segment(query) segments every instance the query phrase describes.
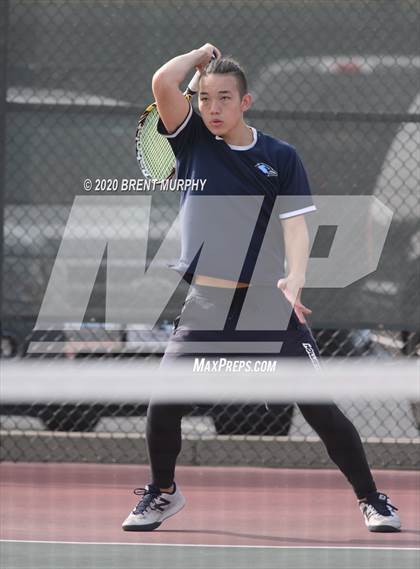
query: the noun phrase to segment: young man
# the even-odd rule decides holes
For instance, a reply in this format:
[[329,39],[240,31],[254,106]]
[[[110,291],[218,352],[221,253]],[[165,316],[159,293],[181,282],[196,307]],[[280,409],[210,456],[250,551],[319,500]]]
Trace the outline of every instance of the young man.
[[[161,119],[157,129],[168,138],[176,156],[178,179],[206,179],[203,195],[192,195],[192,191],[182,195],[182,252],[177,268],[192,285],[164,357],[163,365],[174,358],[210,354],[212,359],[236,353],[268,358],[301,357],[318,366],[318,349],[304,318],[310,312],[300,301],[300,291],[304,285],[309,246],[308,234],[304,215],[315,209],[304,168],[294,148],[246,125],[243,115],[252,103],[243,71],[235,61],[222,58],[219,50],[209,43],[198,49],[172,59],[155,73],[152,85]],[[153,483],[134,491],[142,498],[123,523],[125,531],[151,531],[183,507],[185,500],[174,481],[176,460],[181,448],[181,419],[190,406],[152,402],[148,410],[147,438]],[[358,433],[352,424],[334,404],[299,404],[303,415],[325,444],[329,455],[352,485],[369,531],[399,531],[400,521],[386,495],[377,492]],[[194,67],[202,72],[199,91],[199,116],[181,92],[180,85]],[[287,260],[287,276],[283,271]],[[201,249],[203,236],[207,239]]]

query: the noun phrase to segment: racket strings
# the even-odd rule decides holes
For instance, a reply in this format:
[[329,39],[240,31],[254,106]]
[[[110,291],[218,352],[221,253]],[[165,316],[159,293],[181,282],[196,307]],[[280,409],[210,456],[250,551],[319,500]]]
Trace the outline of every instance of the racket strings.
[[157,132],[157,124],[159,119],[159,115],[155,106],[139,124],[136,140],[137,156],[144,174],[156,180],[166,180],[174,171],[174,155],[171,147],[166,138]]

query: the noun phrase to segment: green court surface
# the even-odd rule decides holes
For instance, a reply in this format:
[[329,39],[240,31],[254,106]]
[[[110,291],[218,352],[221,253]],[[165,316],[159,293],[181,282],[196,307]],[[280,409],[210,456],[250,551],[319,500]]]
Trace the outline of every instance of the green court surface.
[[255,547],[159,545],[143,544],[40,542],[14,541],[1,542],[0,567],[4,569],[135,569],[143,568],[166,569],[347,569],[417,569],[420,565],[420,549],[398,548],[370,548],[350,547],[346,548],[322,547]]

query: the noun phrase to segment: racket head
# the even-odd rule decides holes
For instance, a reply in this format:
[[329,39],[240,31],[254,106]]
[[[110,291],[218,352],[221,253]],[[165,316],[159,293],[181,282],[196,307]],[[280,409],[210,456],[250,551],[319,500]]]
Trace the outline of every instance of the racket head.
[[[166,137],[160,134],[157,129],[159,118],[156,101],[148,106],[140,117],[136,133],[136,157],[143,175],[154,180],[158,183],[173,177],[175,173],[176,158],[170,145]],[[198,91],[201,72],[197,70],[190,82],[184,95],[189,102]],[[217,55],[215,51],[211,59],[215,59]]]
[[172,149],[167,139],[157,131],[157,124],[159,120],[159,116],[156,103],[153,103],[145,109],[139,120],[136,133],[136,157],[143,175],[147,178],[151,178],[157,182],[161,182],[172,177],[175,172],[175,166],[176,160]]

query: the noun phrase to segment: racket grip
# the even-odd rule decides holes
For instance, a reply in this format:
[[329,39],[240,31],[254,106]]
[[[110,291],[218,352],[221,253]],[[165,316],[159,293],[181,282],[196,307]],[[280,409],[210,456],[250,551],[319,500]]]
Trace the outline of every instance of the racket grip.
[[[196,71],[196,72],[188,85],[187,89],[185,93],[187,95],[191,95],[191,96],[197,93],[198,91],[199,85],[199,81],[201,76],[201,72],[200,71]],[[217,55],[215,51],[213,53],[212,60],[216,59]]]
[[198,91],[199,86],[199,82],[201,74],[200,71],[196,71],[196,72],[188,85],[187,89],[185,93],[187,95],[193,95],[197,93]]

